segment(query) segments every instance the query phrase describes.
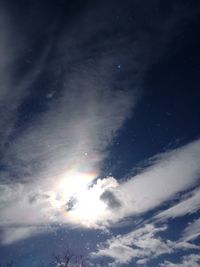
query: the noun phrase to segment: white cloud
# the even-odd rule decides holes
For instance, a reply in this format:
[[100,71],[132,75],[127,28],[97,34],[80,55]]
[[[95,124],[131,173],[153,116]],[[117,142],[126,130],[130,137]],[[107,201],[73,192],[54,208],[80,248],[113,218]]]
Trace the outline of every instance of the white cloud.
[[[84,91],[76,90],[76,86],[73,81],[69,81],[69,88],[71,85],[71,90],[64,92],[62,97],[56,102],[49,105],[49,110],[38,119],[37,124],[23,132],[20,137],[16,138],[14,143],[4,154],[4,160],[10,172],[22,177],[19,181],[10,183],[9,172],[6,183],[2,184],[2,189],[1,200],[7,204],[0,207],[1,217],[4,219],[0,221],[0,225],[9,226],[14,224],[21,225],[35,225],[57,223],[68,223],[77,224],[81,221],[76,219],[71,220],[66,211],[66,204],[72,195],[80,191],[81,188],[85,188],[98,174],[100,165],[107,154],[105,151],[107,146],[130,113],[131,109],[134,105],[134,95],[106,89],[106,91],[98,84],[94,92],[92,86],[87,84],[89,77],[79,77],[83,87],[85,82]],[[30,199],[33,195],[48,195],[49,198],[40,199],[31,203]],[[101,191],[100,179],[98,184],[90,189],[91,197],[97,186]],[[62,198],[62,211],[59,203],[58,207],[58,198]],[[110,179],[104,179],[108,184]],[[14,236],[15,241],[18,235]],[[103,185],[105,191],[107,187]]]
[[190,196],[190,197],[187,198],[181,201],[177,204],[166,210],[160,213],[156,216],[154,217],[163,220],[170,218],[174,218],[186,215],[187,214],[191,214],[197,212],[200,207],[200,189],[196,189],[198,190],[194,190]]
[[199,267],[200,265],[200,256],[195,254],[191,254],[183,257],[181,262],[177,263],[169,262],[171,261],[166,261],[158,266],[165,267]]
[[193,222],[188,225],[185,229],[182,237],[182,240],[192,240],[197,238],[200,234],[200,218],[198,219],[197,219]]
[[[108,78],[108,72],[105,77],[106,66],[100,69],[86,64],[83,69],[74,69],[70,74],[66,73],[66,77],[62,78],[62,96],[48,103],[46,111],[40,114],[29,127],[21,130],[20,135],[16,135],[12,143],[3,154],[2,164],[6,170],[0,173],[0,207],[1,219],[0,226],[8,226],[8,232],[11,226],[16,225],[24,227],[28,225],[33,225],[75,222],[66,217],[66,203],[72,195],[81,189],[86,188],[98,175],[103,161],[107,155],[107,147],[132,111],[137,101],[136,90],[115,90],[104,81]],[[37,77],[33,75],[38,70],[33,70],[17,87],[12,85],[4,91],[0,92],[0,103],[11,109],[12,119],[8,110],[4,110],[5,120],[1,118],[2,128],[5,139],[13,132],[13,126],[18,115],[16,111],[27,94],[31,93],[30,84]],[[94,192],[98,186],[103,193],[102,185],[107,188],[103,180],[93,187]],[[41,60],[36,66],[39,70],[43,68],[44,54]],[[57,205],[62,197],[62,212]],[[38,198],[32,196],[49,196],[45,198],[39,197],[37,201],[29,201]],[[15,59],[11,58],[11,65],[15,65]],[[12,81],[12,72],[7,80]],[[8,127],[8,134],[4,126],[5,122]],[[67,65],[71,58],[63,63]],[[6,75],[2,74],[0,72],[0,78]],[[105,183],[110,183],[108,178]],[[66,50],[61,52],[65,54]]]
[[46,227],[35,227],[33,226],[25,227],[19,226],[21,227],[11,227],[4,229],[2,236],[2,244],[4,245],[8,245],[14,243],[32,236],[35,235],[43,234],[49,230],[51,230]]
[[[165,202],[174,198],[176,194],[190,188],[196,184],[198,180],[200,171],[200,140],[197,140],[183,147],[165,153],[157,156],[154,163],[151,167],[145,169],[139,174],[134,177],[132,177],[127,181],[120,184],[112,190],[112,196],[115,196],[118,201],[120,201],[120,205],[117,213],[113,211],[111,206],[110,208],[110,213],[109,217],[110,221],[116,222],[125,217],[131,215],[138,215],[153,209],[159,206]],[[191,210],[196,210],[199,195],[196,193],[189,203]]]
[[[9,225],[13,226],[15,224],[19,226],[52,224],[57,223],[79,225],[96,228],[103,227],[108,227],[114,222],[118,222],[130,215],[141,214],[160,205],[165,201],[170,200],[179,192],[192,186],[196,183],[199,171],[199,159],[200,141],[195,141],[181,148],[166,153],[157,157],[155,163],[140,174],[120,184],[113,178],[98,179],[96,183],[87,188],[87,184],[95,178],[95,174],[81,172],[77,169],[86,164],[87,170],[96,166],[91,159],[91,161],[84,155],[80,155],[75,164],[65,171],[61,169],[56,181],[51,176],[41,181],[41,177],[24,184],[2,185],[1,201],[7,203],[1,206],[1,213],[3,220],[1,220],[1,225]],[[75,208],[67,210],[67,204],[72,196],[75,201]],[[196,198],[196,192],[189,203],[193,205]],[[68,151],[66,151],[65,160],[69,160]],[[130,251],[128,247],[128,256]],[[116,202],[117,204],[117,213],[116,210]],[[78,141],[77,146],[80,147]],[[115,204],[113,208],[113,200]],[[49,170],[46,173],[47,176]]]
[[0,66],[0,111],[1,115],[0,124],[0,149],[5,152],[5,144],[8,140],[9,136],[12,135],[15,128],[15,124],[17,120],[18,109],[23,102],[26,96],[30,95],[30,88],[33,83],[37,78],[39,74],[38,69],[42,70],[44,66],[44,63],[47,57],[48,53],[49,46],[48,45],[41,56],[37,61],[35,66],[29,71],[24,72],[23,75],[17,76],[18,68],[20,69],[24,62],[24,53],[29,49],[28,44],[24,41],[26,39],[21,30],[19,30],[19,26],[15,19],[6,7],[1,3],[0,18],[0,26],[1,30],[0,41],[0,59],[1,57]]
[[145,264],[146,262],[163,254],[170,254],[177,250],[187,250],[191,249],[200,250],[200,247],[186,242],[178,242],[163,239],[158,237],[158,233],[165,231],[167,228],[166,226],[160,227],[156,227],[152,224],[148,224],[143,227],[136,230],[128,233],[124,235],[119,235],[112,238],[108,240],[104,243],[99,246],[97,252],[92,253],[92,257],[98,257],[105,256],[109,257],[113,259],[113,265],[124,264],[128,263],[132,261],[137,261],[137,264]]

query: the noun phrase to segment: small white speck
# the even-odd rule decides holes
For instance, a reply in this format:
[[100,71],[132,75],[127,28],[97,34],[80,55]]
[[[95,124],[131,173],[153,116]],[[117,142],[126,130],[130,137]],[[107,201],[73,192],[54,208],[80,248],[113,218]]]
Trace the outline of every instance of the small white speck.
[[52,92],[47,94],[46,97],[49,99],[53,98],[56,92],[54,91]]

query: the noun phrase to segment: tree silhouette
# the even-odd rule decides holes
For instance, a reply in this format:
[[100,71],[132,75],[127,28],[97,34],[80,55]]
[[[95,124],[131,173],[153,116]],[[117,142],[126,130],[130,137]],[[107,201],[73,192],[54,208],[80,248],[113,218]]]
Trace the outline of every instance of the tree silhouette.
[[[82,256],[78,256],[75,254],[69,251],[67,251],[63,254],[61,255],[57,255],[59,254],[53,256],[53,261],[52,261],[48,264],[49,263],[45,263],[49,266],[54,267],[87,267],[86,258]],[[13,267],[15,266],[13,262],[14,261],[5,264],[1,264],[0,262],[0,267]],[[92,266],[100,267],[107,266],[102,263],[104,262],[101,262]]]
[[72,253],[68,251],[63,255],[58,255],[54,256],[54,260],[50,263],[50,266],[55,267],[86,267],[84,258],[81,256],[77,256]]

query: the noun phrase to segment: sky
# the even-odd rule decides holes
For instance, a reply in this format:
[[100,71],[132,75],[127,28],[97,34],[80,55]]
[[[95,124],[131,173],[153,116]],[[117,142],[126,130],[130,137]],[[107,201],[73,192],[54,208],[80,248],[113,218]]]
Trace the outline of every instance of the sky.
[[87,267],[156,267],[200,267],[200,121],[200,54],[199,49],[200,5],[199,1],[171,0],[166,1],[156,0],[106,0],[58,0],[40,1],[28,0],[8,1],[0,0],[0,264],[6,264],[12,261],[15,267],[47,267],[55,255],[64,255],[69,252],[74,255],[83,256]]

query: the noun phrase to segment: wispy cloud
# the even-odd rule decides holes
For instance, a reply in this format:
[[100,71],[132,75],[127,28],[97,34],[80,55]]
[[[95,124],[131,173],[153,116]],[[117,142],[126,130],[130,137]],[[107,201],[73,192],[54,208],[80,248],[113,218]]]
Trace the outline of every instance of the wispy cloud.
[[158,266],[165,267],[191,267],[189,266],[195,267],[199,267],[200,260],[200,256],[196,254],[192,254],[182,257],[182,261],[177,263],[169,262],[171,261],[166,261],[163,263]]
[[[7,225],[33,225],[63,223],[78,224],[83,226],[98,227],[106,227],[131,215],[138,215],[158,207],[166,201],[171,200],[178,193],[195,185],[198,179],[199,169],[199,141],[195,141],[183,147],[170,152],[157,156],[154,164],[135,177],[119,184],[114,178],[97,179],[97,182],[88,188],[84,186],[95,178],[93,175],[84,178],[82,171],[77,175],[77,170],[75,165],[60,176],[58,181],[53,181],[52,177],[45,179],[43,183],[37,181],[26,184],[10,185],[1,185],[2,192],[1,196],[6,205],[2,206],[1,210],[2,218],[1,225],[5,227]],[[76,199],[75,208],[67,211],[67,203],[73,195]],[[59,181],[64,181],[61,185],[61,192],[59,192]],[[118,212],[114,212],[117,202]],[[79,184],[79,191],[77,191],[77,181]],[[88,209],[92,217],[86,212]],[[74,183],[70,180],[73,176]],[[63,186],[67,188],[68,191],[64,190]],[[192,201],[191,205],[197,203]],[[149,188],[148,192],[145,188]]]
[[[107,190],[107,194],[104,193],[102,199],[106,203],[110,213],[108,217],[109,222],[116,222],[131,215],[140,216],[151,210],[158,208],[163,211],[163,204],[174,199],[183,192],[182,201],[171,208],[161,212],[156,216],[149,218],[153,223],[169,218],[173,218],[193,213],[199,209],[199,190],[195,189],[190,193],[184,194],[184,191],[194,187],[198,184],[199,174],[199,156],[200,142],[198,140],[180,148],[176,149],[157,156],[151,162],[152,166],[149,167],[136,176],[127,181],[121,183],[115,187]],[[101,245],[93,255],[99,257],[105,256],[111,258],[113,266],[120,266],[124,264],[129,263],[134,260],[139,265],[145,265],[148,261],[156,258],[163,254],[172,254],[179,250],[199,250],[199,246],[188,242],[198,237],[199,233],[199,220],[196,220],[184,230],[182,238],[173,241],[159,237],[160,233],[170,228],[170,224],[160,227],[150,224],[128,233],[124,235],[115,236]],[[117,214],[114,210],[117,202]]]
[[185,199],[184,199],[170,208],[160,213],[155,217],[162,220],[165,220],[169,218],[174,218],[183,216],[189,214],[187,215],[194,213],[199,210],[200,206],[200,190],[199,189],[195,190]]
[[[197,185],[200,170],[199,166],[200,160],[200,141],[198,140],[183,147],[162,154],[155,157],[155,162],[149,167],[134,177],[129,178],[128,181],[120,183],[118,187],[112,189],[112,199],[114,195],[121,205],[118,210],[117,215],[112,209],[112,205],[108,206],[108,210],[110,207],[111,214],[109,217],[111,221],[117,221],[127,216],[141,214],[158,207],[165,202],[174,198],[176,194]],[[191,199],[191,207],[193,204],[193,210],[196,210],[196,199],[199,195],[195,195],[195,197]]]
[[[1,93],[1,108],[3,116],[1,121],[2,125],[1,151],[3,155],[2,159],[1,184],[0,188],[1,192],[1,225],[6,233],[2,237],[10,242],[13,234],[13,241],[18,238],[27,237],[27,232],[31,232],[29,227],[25,232],[24,226],[55,223],[59,221],[57,202],[60,197],[60,192],[56,192],[59,186],[67,188],[68,192],[65,197],[66,203],[77,190],[77,186],[86,186],[96,178],[100,171],[101,165],[107,154],[107,147],[123,124],[130,115],[137,101],[137,90],[124,88],[113,88],[112,81],[113,77],[109,71],[116,66],[106,63],[107,54],[94,65],[87,62],[84,66],[77,65],[75,54],[79,49],[76,45],[74,40],[69,37],[71,46],[76,48],[72,55],[62,63],[67,70],[67,64],[76,65],[60,76],[59,93],[51,94],[51,98],[46,94],[46,108],[39,116],[34,118],[28,126],[20,129],[20,135],[14,125],[19,118],[18,108],[28,100],[27,96],[32,94],[34,89],[30,84],[37,79],[35,73],[42,72],[43,64],[36,64],[36,71],[32,70],[18,85],[14,83],[13,72],[12,68],[23,54],[16,46],[12,54],[6,44],[2,49],[2,55],[7,54],[0,70],[5,89]],[[14,228],[9,235],[9,232],[12,225],[17,225],[18,229]],[[56,60],[52,59],[51,65],[54,66]],[[6,141],[10,143],[4,149],[4,145]],[[12,24],[10,35],[14,32]],[[58,51],[62,50],[62,55],[66,53],[59,47]],[[4,42],[12,43],[10,39]],[[65,182],[60,186],[60,180]],[[19,224],[22,228],[21,235]],[[42,58],[46,58],[45,52]],[[4,229],[7,224],[8,230]]]
[[36,59],[35,62],[31,68],[22,74],[19,74],[21,68],[24,63],[25,59],[24,55],[27,51],[29,49],[28,44],[24,40],[24,36],[18,29],[18,25],[14,18],[6,7],[1,3],[0,20],[1,33],[0,40],[0,54],[1,58],[0,67],[0,110],[1,114],[0,129],[0,151],[1,153],[5,152],[11,141],[10,138],[15,130],[17,120],[18,116],[18,109],[25,99],[30,93],[30,88],[39,75],[44,66],[44,63],[47,57],[49,49],[48,45],[44,50],[41,56]]
[[27,226],[21,226],[17,227],[17,226],[5,228],[3,232],[2,233],[2,244],[5,245],[9,245],[19,241],[20,240],[24,240],[22,239],[28,238],[34,235],[40,235],[51,231],[51,229],[46,227],[34,226],[29,226],[25,225]]
[[182,238],[182,240],[193,240],[197,238],[198,238],[198,237],[200,234],[200,219],[197,219],[191,223],[185,228]]
[[100,245],[97,251],[92,254],[92,256],[97,257],[104,256],[108,257],[112,259],[112,266],[116,266],[128,263],[134,260],[138,265],[145,265],[148,261],[156,258],[163,254],[169,254],[173,253],[177,250],[191,250],[189,249],[199,250],[200,247],[186,242],[176,242],[168,240],[165,240],[159,237],[158,234],[166,230],[168,226],[157,227],[151,224],[148,224],[143,227],[128,233],[124,235],[119,235],[108,240],[104,244]]

